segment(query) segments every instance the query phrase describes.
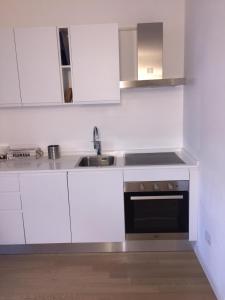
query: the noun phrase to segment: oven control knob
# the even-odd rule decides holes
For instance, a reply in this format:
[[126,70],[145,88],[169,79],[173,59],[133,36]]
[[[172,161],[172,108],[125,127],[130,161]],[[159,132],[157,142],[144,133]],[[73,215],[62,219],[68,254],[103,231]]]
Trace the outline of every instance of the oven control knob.
[[140,185],[140,191],[144,191],[145,189],[144,184],[142,182]]
[[168,189],[171,191],[174,189],[172,184],[170,183],[168,183]]
[[158,183],[157,185],[156,182],[153,186],[154,191],[158,191],[159,189]]

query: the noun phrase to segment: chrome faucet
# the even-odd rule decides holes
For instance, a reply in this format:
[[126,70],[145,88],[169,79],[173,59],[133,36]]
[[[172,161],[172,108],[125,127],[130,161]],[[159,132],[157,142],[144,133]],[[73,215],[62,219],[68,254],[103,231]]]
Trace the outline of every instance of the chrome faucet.
[[97,155],[101,155],[101,143],[99,133],[99,131],[96,125],[93,129],[93,140],[94,148],[97,152]]

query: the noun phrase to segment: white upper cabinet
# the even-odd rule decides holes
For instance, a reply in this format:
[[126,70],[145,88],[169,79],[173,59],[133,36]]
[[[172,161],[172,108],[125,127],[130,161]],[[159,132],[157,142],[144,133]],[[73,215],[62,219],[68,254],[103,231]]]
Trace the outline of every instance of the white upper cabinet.
[[74,103],[86,104],[97,103],[118,103],[120,100],[120,90],[119,85],[120,81],[119,70],[119,49],[118,26],[117,24],[99,24],[97,25],[86,25],[72,26],[70,27],[71,49],[73,91],[74,99]]
[[17,66],[16,54],[14,38],[14,33],[12,29],[6,28],[2,28],[0,31],[0,38],[1,42],[0,53],[0,105],[10,105],[17,104],[21,103],[19,83],[18,73]]
[[62,103],[63,101],[61,86],[59,62],[57,31],[55,27],[34,27],[30,28],[15,28],[15,36],[17,52],[19,72],[21,89],[22,103],[27,104]]

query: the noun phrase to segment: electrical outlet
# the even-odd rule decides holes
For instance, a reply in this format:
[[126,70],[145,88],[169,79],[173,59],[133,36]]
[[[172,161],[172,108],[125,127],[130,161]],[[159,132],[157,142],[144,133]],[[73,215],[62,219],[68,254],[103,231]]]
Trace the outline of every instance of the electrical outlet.
[[207,230],[205,230],[205,239],[208,245],[211,246],[211,236]]
[[153,74],[154,72],[154,68],[152,67],[147,67],[147,73],[149,74]]

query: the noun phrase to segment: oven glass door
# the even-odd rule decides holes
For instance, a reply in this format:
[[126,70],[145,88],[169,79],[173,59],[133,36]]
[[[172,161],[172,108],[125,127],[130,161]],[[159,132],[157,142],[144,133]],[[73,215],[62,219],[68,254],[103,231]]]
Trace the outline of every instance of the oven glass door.
[[186,191],[182,192],[151,192],[125,193],[125,223],[126,233],[184,233],[188,232],[189,207],[188,202],[188,192]]

